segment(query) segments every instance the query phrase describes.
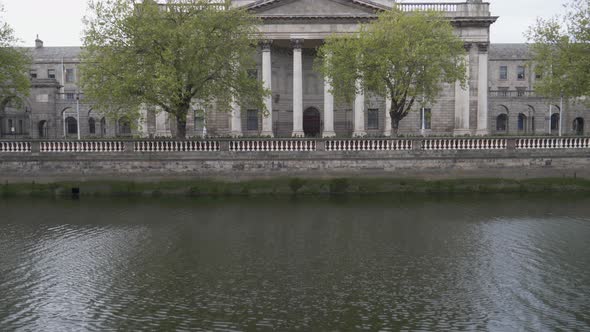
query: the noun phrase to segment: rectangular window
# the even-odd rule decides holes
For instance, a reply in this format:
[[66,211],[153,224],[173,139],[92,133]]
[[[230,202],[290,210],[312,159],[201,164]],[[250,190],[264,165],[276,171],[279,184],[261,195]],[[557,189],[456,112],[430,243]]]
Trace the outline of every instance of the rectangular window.
[[523,66],[518,66],[517,69],[517,79],[520,80],[525,80],[525,67]]
[[8,119],[8,129],[10,133],[14,133],[13,121],[12,119]]
[[247,121],[246,126],[247,130],[258,130],[258,110],[247,110]]
[[66,70],[66,76],[65,80],[67,83],[71,83],[75,82],[74,70],[73,68],[69,68],[67,69]]
[[18,125],[19,123],[18,132],[20,134],[24,133],[23,132],[23,120],[19,120]]
[[522,87],[518,87],[516,88],[517,92],[517,96],[521,97],[526,95],[526,88]]
[[199,115],[195,117],[194,122],[194,127],[197,134],[201,134],[203,133],[204,125],[204,117],[201,115]]
[[36,79],[37,77],[37,71],[35,70],[30,70],[30,78],[32,79]]
[[507,66],[500,66],[499,79],[502,80],[507,80],[508,76],[508,71]]
[[73,92],[66,92],[65,95],[65,99],[68,100],[75,100],[76,98],[76,94]]
[[431,109],[427,108],[425,108],[423,112],[420,109],[420,127],[422,130],[422,125],[424,125],[424,129],[431,129]]
[[367,118],[367,129],[379,129],[379,110],[377,109],[368,109]]
[[55,70],[53,69],[48,69],[48,78],[51,79],[55,79]]
[[535,79],[540,80],[542,79],[542,73],[538,72],[535,74]]

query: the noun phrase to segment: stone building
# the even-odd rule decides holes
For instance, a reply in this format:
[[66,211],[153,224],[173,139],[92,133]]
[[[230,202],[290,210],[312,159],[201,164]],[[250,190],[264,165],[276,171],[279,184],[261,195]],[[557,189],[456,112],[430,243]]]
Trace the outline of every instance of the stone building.
[[[256,74],[273,93],[264,101],[270,111],[266,117],[257,109],[235,109],[230,113],[196,109],[188,116],[187,136],[272,136],[276,137],[309,136],[322,137],[389,136],[391,126],[386,108],[388,101],[383,98],[358,95],[352,104],[335,104],[329,86],[313,68],[316,47],[321,45],[325,37],[333,33],[350,33],[357,30],[359,22],[366,22],[376,17],[376,13],[392,7],[394,0],[233,0],[235,6],[244,6],[262,19],[261,30],[264,36],[256,53],[257,69]],[[525,44],[489,44],[490,26],[498,19],[490,13],[489,4],[478,0],[468,0],[462,3],[400,3],[403,11],[435,9],[445,13],[464,42],[469,66],[468,89],[462,89],[459,84],[446,84],[436,103],[423,110],[417,109],[400,122],[400,134],[408,135],[556,134],[560,125],[564,134],[581,134],[585,132],[584,122],[590,112],[579,104],[565,106],[560,124],[559,101],[537,97],[533,90],[535,78],[528,65],[529,53]],[[79,129],[82,137],[147,136],[167,136],[175,134],[175,121],[164,114],[147,111],[137,127],[125,118],[111,120],[96,112],[85,102],[78,88],[80,47],[45,47],[38,38],[35,47],[31,49],[34,61],[31,71],[32,89],[30,99],[20,108],[5,100],[0,111],[0,136],[5,137],[60,138],[76,137]]]

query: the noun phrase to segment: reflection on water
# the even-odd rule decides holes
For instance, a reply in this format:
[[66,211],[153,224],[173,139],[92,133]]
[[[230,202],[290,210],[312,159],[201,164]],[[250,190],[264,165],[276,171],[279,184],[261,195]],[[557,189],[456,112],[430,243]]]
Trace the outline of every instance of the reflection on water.
[[183,330],[401,330],[524,330],[589,329],[590,321],[590,198],[576,197],[495,196],[434,198],[428,196],[290,199],[128,199],[36,200],[14,199],[0,201],[0,330],[132,330],[136,329]]

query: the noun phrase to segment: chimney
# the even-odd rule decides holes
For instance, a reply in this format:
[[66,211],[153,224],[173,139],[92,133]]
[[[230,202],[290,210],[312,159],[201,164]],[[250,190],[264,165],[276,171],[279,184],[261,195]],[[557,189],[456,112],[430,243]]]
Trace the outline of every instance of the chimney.
[[37,37],[35,41],[35,48],[43,48],[43,41],[39,39],[39,38],[38,34]]

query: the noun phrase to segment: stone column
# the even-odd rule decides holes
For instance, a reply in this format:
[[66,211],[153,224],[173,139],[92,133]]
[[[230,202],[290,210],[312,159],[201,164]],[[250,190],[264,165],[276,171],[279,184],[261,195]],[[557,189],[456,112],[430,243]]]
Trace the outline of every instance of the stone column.
[[386,95],[385,104],[385,119],[384,132],[384,136],[388,137],[391,136],[392,128],[390,111],[391,109],[392,101],[390,97]]
[[[362,137],[366,135],[365,129],[364,116],[364,106],[365,100],[364,91],[356,94],[354,103],[353,112],[354,126],[353,137]],[[356,80],[357,91],[361,87],[362,81],[359,79]]]
[[330,82],[328,78],[324,78],[324,129],[321,137],[332,137],[336,136],[334,129],[334,97],[331,91],[331,86]]
[[236,101],[232,101],[231,106],[230,128],[230,135],[233,137],[238,137],[242,136],[241,114],[241,110],[240,107]]
[[[271,49],[272,40],[265,40],[260,43],[262,50],[262,73],[263,85],[265,89],[270,90],[272,89],[272,72]],[[264,103],[266,107],[267,114],[263,115],[262,122],[262,130],[261,135],[273,137],[272,118],[272,94],[264,97]]]
[[291,41],[293,49],[293,128],[292,137],[300,137],[304,136],[303,127],[303,82],[302,78],[303,74],[302,61],[302,51],[303,39],[295,39]]
[[477,128],[476,135],[489,135],[488,120],[488,49],[489,43],[478,43],[478,49],[479,53],[478,56],[479,60],[478,67],[478,99]]
[[466,70],[467,80],[466,87],[462,88],[460,83],[457,81],[455,84],[455,124],[454,135],[462,135],[471,134],[469,127],[469,103],[470,105],[469,85],[470,57],[469,52],[471,48],[471,44],[465,42],[465,48],[466,52],[465,56]]

